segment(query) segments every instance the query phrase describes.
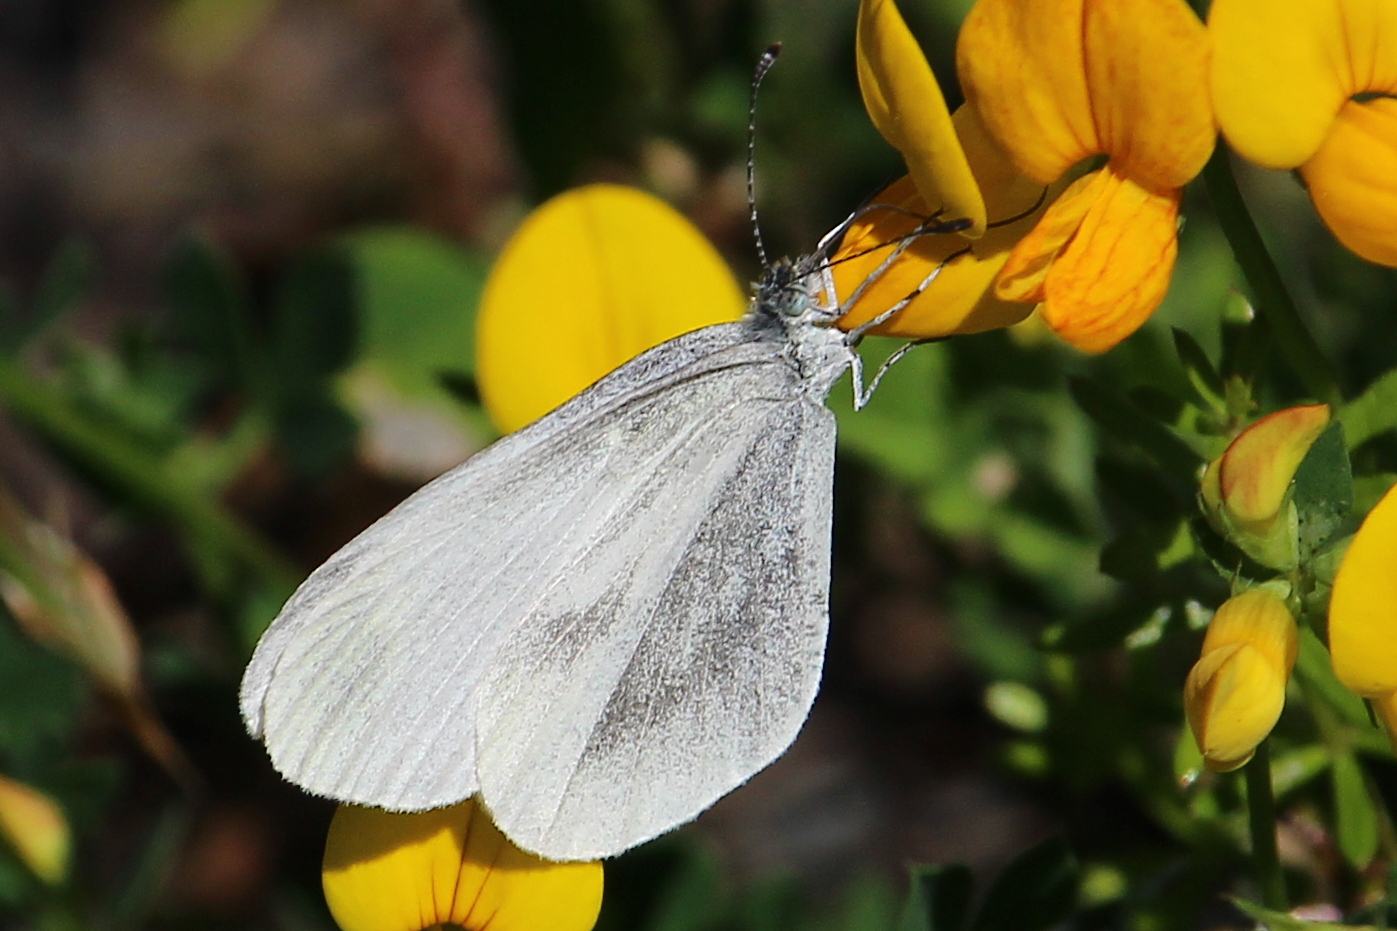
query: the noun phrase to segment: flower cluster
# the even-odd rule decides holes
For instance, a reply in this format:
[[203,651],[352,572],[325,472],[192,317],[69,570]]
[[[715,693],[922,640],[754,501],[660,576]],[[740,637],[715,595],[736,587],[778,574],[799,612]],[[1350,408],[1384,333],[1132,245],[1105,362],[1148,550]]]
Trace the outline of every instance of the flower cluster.
[[[876,207],[854,220],[835,259],[834,275],[840,297],[854,299],[843,326],[855,326],[904,301],[907,306],[875,332],[926,339],[993,328],[1021,319],[1036,304],[1043,320],[1066,341],[1087,353],[1108,350],[1139,328],[1162,302],[1175,264],[1181,192],[1214,152],[1217,125],[1240,153],[1266,167],[1299,167],[1320,214],[1342,242],[1367,259],[1397,266],[1397,100],[1397,21],[1380,1],[1276,5],[1255,0],[1218,0],[1205,27],[1183,0],[979,0],[968,14],[958,41],[957,70],[967,101],[953,116],[892,0],[862,0],[858,41],[859,79],[868,111],[881,134],[904,155],[910,176],[881,193]],[[928,219],[967,221],[958,241],[902,245]],[[895,250],[899,262],[881,268]]]

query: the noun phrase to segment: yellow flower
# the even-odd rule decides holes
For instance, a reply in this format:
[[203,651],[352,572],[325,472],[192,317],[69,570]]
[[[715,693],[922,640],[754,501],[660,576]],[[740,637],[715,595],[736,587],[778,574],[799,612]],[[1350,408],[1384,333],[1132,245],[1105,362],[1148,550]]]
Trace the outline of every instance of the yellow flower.
[[1230,144],[1244,157],[1268,168],[1299,168],[1320,216],[1343,244],[1365,259],[1397,267],[1397,98],[1397,6],[1387,0],[1213,0],[1208,23],[1214,50],[1212,85],[1218,121]]
[[1309,450],[1330,422],[1330,409],[1325,405],[1309,405],[1277,411],[1251,424],[1235,438],[1221,457],[1209,464],[1202,481],[1201,494],[1207,515],[1216,528],[1263,565],[1284,569],[1294,567],[1297,556],[1298,515],[1290,498],[1291,482]]
[[747,305],[742,289],[714,248],[687,219],[655,197],[629,187],[596,184],[563,193],[537,208],[512,237],[493,266],[483,294],[477,322],[477,377],[482,399],[497,427],[506,432],[518,429],[567,400],[616,367],[657,344],[703,326],[738,319]]
[[[882,191],[844,232],[830,267],[835,295],[847,312],[837,325],[850,330],[915,295],[905,307],[871,333],[912,338],[933,338],[1005,327],[1022,320],[1032,308],[997,298],[990,290],[1012,247],[1031,227],[1050,195],[1041,184],[1025,179],[986,133],[972,107],[962,106],[952,117],[930,68],[892,0],[863,0],[860,7],[856,52],[860,87],[870,118],[888,142],[903,154],[910,174]],[[919,228],[934,220],[968,220],[962,235],[915,235]],[[882,267],[900,249],[895,261]]]
[[962,26],[957,49],[958,70],[966,96],[1021,173],[1043,185],[1056,181],[1086,159],[1106,155],[1106,165],[1074,182],[1011,254],[996,283],[997,295],[1007,300],[1038,301],[1043,320],[1069,343],[1090,353],[1108,350],[1142,325],[1163,299],[1177,255],[1177,224],[1180,189],[1202,169],[1216,139],[1207,82],[1208,49],[1205,29],[1183,0],[979,0]]
[[324,893],[332,915],[344,931],[420,931],[446,922],[474,931],[589,931],[596,921],[602,897],[602,868],[599,862],[552,863],[518,849],[503,836],[473,799],[452,806],[420,813],[402,814],[344,804],[335,813],[328,835],[323,870]]
[[58,805],[46,795],[22,783],[0,776],[0,833],[11,845],[25,864],[44,881],[56,885],[66,876],[71,847],[68,823]]
[[1394,744],[1397,748],[1397,487],[1392,488],[1369,513],[1346,552],[1334,583],[1329,609],[1328,636],[1335,675],[1351,690],[1369,699]]
[[1298,651],[1298,632],[1293,618],[1281,599],[1265,590],[1251,589],[1228,600],[1216,612],[1208,628],[1199,660],[1186,679],[1184,698],[1187,718],[1208,770],[1229,771],[1246,763],[1274,726],[1283,708],[1285,689]]

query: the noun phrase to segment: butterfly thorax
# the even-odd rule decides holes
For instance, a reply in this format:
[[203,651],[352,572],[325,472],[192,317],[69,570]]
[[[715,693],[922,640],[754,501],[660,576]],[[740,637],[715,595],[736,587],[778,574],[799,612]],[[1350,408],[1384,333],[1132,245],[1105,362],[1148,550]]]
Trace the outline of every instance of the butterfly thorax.
[[853,353],[846,334],[833,326],[839,315],[823,302],[824,282],[817,261],[807,256],[794,262],[784,258],[777,260],[757,284],[748,319],[764,336],[784,342],[807,390],[820,401],[826,396],[834,383],[853,362]]

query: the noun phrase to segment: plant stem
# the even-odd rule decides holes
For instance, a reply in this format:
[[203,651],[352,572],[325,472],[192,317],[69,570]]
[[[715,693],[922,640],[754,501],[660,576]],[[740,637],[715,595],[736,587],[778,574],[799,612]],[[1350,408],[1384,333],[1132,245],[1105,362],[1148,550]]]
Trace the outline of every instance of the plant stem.
[[1203,171],[1209,195],[1220,224],[1257,302],[1256,309],[1269,325],[1279,352],[1317,400],[1336,406],[1342,401],[1333,370],[1304,322],[1281,277],[1247,208],[1231,168],[1229,149],[1220,142]]
[[1268,740],[1264,740],[1257,746],[1254,757],[1245,766],[1246,777],[1249,823],[1254,862],[1261,887],[1263,904],[1270,909],[1284,911],[1288,909],[1287,898],[1277,851],[1275,807],[1272,785]]

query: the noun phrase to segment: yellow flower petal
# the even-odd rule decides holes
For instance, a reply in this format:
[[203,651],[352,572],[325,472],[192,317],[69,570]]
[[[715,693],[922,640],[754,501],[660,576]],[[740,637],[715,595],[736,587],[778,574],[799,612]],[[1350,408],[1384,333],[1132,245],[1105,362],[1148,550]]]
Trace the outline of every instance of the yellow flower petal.
[[943,212],[944,218],[971,220],[966,236],[979,237],[986,229],[986,207],[952,123],[952,119],[939,86],[925,58],[892,0],[861,0],[857,29],[856,58],[860,88],[869,116],[884,138],[902,154],[924,202]]
[[1231,598],[1216,611],[1205,636],[1200,657],[1185,682],[1184,696],[1187,718],[1207,767],[1217,772],[1235,769],[1250,759],[1257,744],[1269,734],[1283,709],[1285,688],[1298,653],[1298,631],[1293,617],[1281,599],[1265,590],[1251,589]]
[[1329,643],[1335,674],[1346,686],[1364,697],[1377,698],[1397,690],[1397,487],[1388,492],[1367,516],[1346,552],[1334,583],[1329,610]]
[[[1109,166],[1078,182],[1053,207],[1043,221],[1056,224],[1050,235],[1024,238],[1009,260],[997,288],[999,296],[1020,295],[1047,264],[1041,286],[1041,318],[1062,338],[1082,351],[1096,353],[1110,349],[1139,328],[1165,297],[1177,254],[1178,190],[1156,194],[1116,174]],[[1065,248],[1061,243],[1062,231],[1078,213],[1083,219]]]
[[1224,772],[1239,768],[1251,758],[1258,743],[1268,735],[1278,719],[1283,708],[1286,681],[1274,665],[1252,647],[1244,644],[1231,644],[1204,654],[1190,672],[1185,685],[1185,706],[1190,727],[1209,770]]
[[68,823],[58,805],[46,795],[22,783],[0,776],[0,832],[34,873],[49,884],[58,884],[66,876],[71,847]]
[[1343,244],[1358,255],[1376,263],[1397,267],[1397,99],[1380,98],[1361,103],[1351,101],[1344,103],[1322,144],[1301,170],[1320,216]]
[[706,325],[737,319],[746,307],[744,293],[717,252],[689,221],[658,199],[638,190],[612,185],[593,185],[560,194],[534,211],[507,244],[493,267],[482,297],[477,324],[477,376],[482,398],[495,423],[505,432],[517,429],[557,406],[627,360],[664,341]]
[[447,922],[475,931],[589,931],[596,921],[602,897],[602,867],[598,862],[553,863],[528,854],[508,842],[473,799],[451,807],[406,815],[349,805],[338,808],[327,836],[323,881],[327,905],[343,931],[420,931]]
[[917,237],[887,269],[880,268],[901,242],[929,217],[928,207],[910,178],[903,178],[878,194],[873,201],[890,209],[872,209],[855,221],[845,234],[830,266],[837,299],[844,304],[854,299],[837,325],[848,331],[921,290],[905,308],[871,332],[881,335],[927,339],[1007,327],[1023,319],[1033,308],[997,298],[991,288],[1013,245],[1032,225],[1054,192],[1021,177],[985,132],[969,106],[959,108],[953,119],[982,190],[986,193],[991,222],[1001,222],[971,243],[953,235],[931,234]]
[[976,107],[991,134],[1009,153],[1020,172],[1039,183],[1048,184],[1081,159],[1101,151],[1091,113],[1081,34],[1084,0],[978,0],[967,16],[960,31],[957,48],[957,69],[967,100]]
[[1183,186],[1200,172],[1215,146],[1216,134],[1209,82],[1209,42],[1204,24],[1183,0],[1086,0],[1085,34],[1087,81],[1100,150],[1110,155],[1114,171],[1142,186],[1160,191]]
[[1309,405],[1277,411],[1253,423],[1234,439],[1222,456],[1218,478],[1223,507],[1233,524],[1246,531],[1258,534],[1266,533],[1278,515],[1296,471],[1313,443],[1330,423],[1330,409],[1325,405]]
[[1057,198],[1030,232],[1016,245],[996,283],[996,294],[1005,300],[1039,302],[1044,299],[1048,273],[1054,261],[1073,238],[1110,179],[1102,172],[1094,172],[1076,180]]
[[1207,629],[1201,652],[1206,653],[1228,645],[1247,645],[1257,650],[1282,671],[1287,679],[1295,663],[1298,651],[1298,628],[1290,611],[1279,597],[1264,589],[1249,589],[1229,599],[1217,609]]
[[1360,92],[1397,92],[1397,5],[1383,0],[1213,0],[1207,23],[1213,44],[1212,83],[1217,120],[1232,146],[1244,157],[1266,167],[1288,169],[1304,163],[1319,149],[1337,112],[1351,96]]
[[990,131],[1026,176],[1049,183],[1082,159],[1101,152],[1110,155],[1117,172],[1155,191],[1182,186],[1200,171],[1214,145],[1214,126],[1207,81],[1208,45],[1204,28],[1183,0],[980,0],[964,21],[957,50],[958,69],[966,96],[980,111]]

